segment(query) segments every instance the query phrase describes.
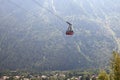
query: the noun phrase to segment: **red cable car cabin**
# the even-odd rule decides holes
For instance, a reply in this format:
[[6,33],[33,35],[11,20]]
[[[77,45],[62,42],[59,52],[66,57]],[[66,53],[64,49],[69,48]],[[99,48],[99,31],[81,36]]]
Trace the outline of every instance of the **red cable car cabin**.
[[75,33],[72,31],[66,31],[66,35],[73,35]]
[[74,33],[74,31],[72,29],[72,24],[68,22],[66,22],[69,26],[66,32],[66,35],[73,35]]

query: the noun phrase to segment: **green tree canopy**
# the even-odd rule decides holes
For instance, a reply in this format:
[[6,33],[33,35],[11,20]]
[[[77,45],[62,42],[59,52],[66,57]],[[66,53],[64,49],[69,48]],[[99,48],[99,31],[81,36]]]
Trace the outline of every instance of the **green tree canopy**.
[[113,54],[113,56],[111,62],[111,73],[114,80],[120,80],[120,54],[119,53],[114,51]]
[[107,73],[103,70],[101,70],[98,76],[98,80],[109,80],[109,77]]

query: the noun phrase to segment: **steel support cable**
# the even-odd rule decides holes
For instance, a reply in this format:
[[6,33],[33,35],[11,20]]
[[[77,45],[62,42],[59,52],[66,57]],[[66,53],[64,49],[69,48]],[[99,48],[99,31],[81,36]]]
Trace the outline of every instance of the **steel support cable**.
[[47,8],[43,7],[38,1],[34,0],[31,0],[34,2],[39,6],[44,9],[46,10],[61,20],[65,22],[68,22],[65,20],[57,14],[56,14]]
[[[11,0],[7,0],[10,1],[8,2],[14,5],[19,8],[20,8],[26,12],[28,12],[30,11],[26,9],[17,4]],[[29,14],[36,17],[39,17],[35,15],[33,15],[35,14]]]
[[[38,1],[34,0],[33,3],[34,1],[37,5],[46,10],[55,16],[62,21],[66,23],[68,22],[62,18],[50,10],[42,6]],[[11,0],[7,0],[10,1],[8,2],[14,5],[19,8],[23,9],[25,12],[29,12],[29,10],[27,10],[22,7]],[[30,15],[37,17],[39,17],[33,14]]]
[[[53,12],[47,8],[43,7],[38,1],[34,0],[31,0],[40,7],[49,12],[57,18],[62,21],[66,23],[68,21],[65,20],[61,17]],[[60,24],[63,26],[61,23]],[[63,30],[62,32],[64,33]],[[60,29],[59,31],[61,31]]]

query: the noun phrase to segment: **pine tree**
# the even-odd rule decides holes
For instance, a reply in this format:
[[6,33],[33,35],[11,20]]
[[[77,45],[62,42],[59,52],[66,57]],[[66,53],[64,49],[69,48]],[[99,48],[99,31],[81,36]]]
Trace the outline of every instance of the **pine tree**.
[[111,72],[109,75],[109,79],[111,80],[115,80],[113,78],[113,74]]
[[109,77],[107,73],[103,70],[101,70],[98,76],[98,80],[109,80]]
[[111,73],[114,80],[120,80],[120,54],[119,53],[114,51],[113,53],[113,57],[111,61]]

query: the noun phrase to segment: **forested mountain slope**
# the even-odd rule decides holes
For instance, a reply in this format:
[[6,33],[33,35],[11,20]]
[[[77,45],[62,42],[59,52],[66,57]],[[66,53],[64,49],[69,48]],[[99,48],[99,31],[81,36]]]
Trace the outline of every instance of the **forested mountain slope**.
[[[5,69],[12,70],[38,70],[36,71],[43,70],[67,70],[72,69],[91,68],[95,68],[104,67],[109,63],[108,61],[110,57],[113,50],[119,50],[120,48],[120,4],[119,6],[120,1],[118,0],[99,0],[101,1],[95,0],[34,0],[0,0],[0,70],[7,70]],[[67,30],[67,24],[62,20],[59,17],[63,19],[72,23],[73,25],[74,32],[75,32],[73,36],[69,36],[65,35],[65,31]],[[60,16],[58,17],[56,15]]]

